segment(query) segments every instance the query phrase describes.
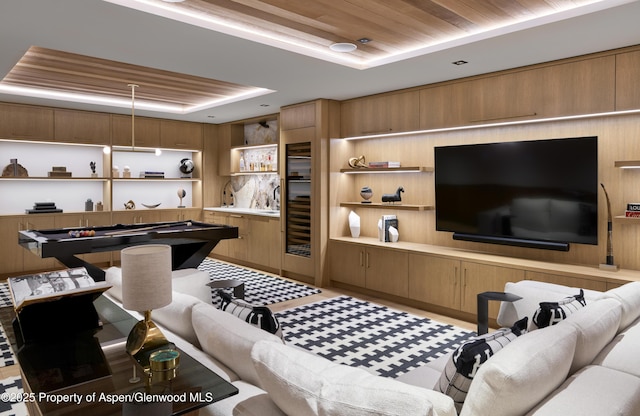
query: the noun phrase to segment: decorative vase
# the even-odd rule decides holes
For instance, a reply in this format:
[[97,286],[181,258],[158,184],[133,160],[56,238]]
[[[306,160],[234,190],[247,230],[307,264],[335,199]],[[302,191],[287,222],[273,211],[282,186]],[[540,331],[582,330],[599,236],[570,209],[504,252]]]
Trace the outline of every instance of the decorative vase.
[[364,200],[360,202],[362,203],[371,203],[370,199],[373,195],[373,191],[367,186],[364,187],[360,189],[360,195]]

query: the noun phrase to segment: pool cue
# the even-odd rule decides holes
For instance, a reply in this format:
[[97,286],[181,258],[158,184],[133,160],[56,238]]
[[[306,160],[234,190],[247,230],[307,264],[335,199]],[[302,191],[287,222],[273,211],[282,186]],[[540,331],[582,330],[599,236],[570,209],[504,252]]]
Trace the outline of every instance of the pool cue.
[[114,236],[122,234],[134,234],[140,231],[148,231],[157,229],[166,228],[177,225],[185,225],[188,223],[183,221],[182,223],[172,224],[162,224],[153,226],[137,228],[132,230],[122,230],[105,233],[105,236]]

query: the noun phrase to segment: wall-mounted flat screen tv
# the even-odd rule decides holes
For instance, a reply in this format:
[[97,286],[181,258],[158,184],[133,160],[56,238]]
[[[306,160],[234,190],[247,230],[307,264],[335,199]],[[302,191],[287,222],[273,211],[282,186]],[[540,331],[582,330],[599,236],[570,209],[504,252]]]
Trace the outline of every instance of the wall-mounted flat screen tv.
[[598,245],[598,174],[597,137],[587,137],[435,147],[435,186],[436,230],[454,232],[453,239],[476,241],[560,250],[569,250],[569,243]]

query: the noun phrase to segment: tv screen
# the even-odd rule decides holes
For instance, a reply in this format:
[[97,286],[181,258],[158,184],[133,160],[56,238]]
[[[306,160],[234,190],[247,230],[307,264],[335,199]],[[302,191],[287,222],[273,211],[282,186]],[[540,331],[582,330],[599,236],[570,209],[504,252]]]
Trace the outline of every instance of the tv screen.
[[597,137],[582,137],[558,139],[435,147],[435,184],[436,230],[454,232],[454,238],[536,247],[537,242],[560,243],[567,248],[553,248],[553,244],[543,248],[568,250],[568,243],[597,244],[597,208],[598,178]]

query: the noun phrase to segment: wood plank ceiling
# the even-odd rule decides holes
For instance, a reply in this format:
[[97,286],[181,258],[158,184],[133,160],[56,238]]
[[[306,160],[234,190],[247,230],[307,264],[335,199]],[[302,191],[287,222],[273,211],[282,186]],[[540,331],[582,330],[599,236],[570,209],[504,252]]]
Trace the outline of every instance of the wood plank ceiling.
[[135,96],[138,105],[150,104],[174,107],[186,112],[191,108],[252,93],[256,88],[217,80],[150,68],[82,55],[32,46],[9,72],[1,82],[5,85],[80,94],[125,100],[131,98],[131,89],[128,84],[137,84]]
[[[378,59],[519,22],[598,2],[594,0],[379,0],[323,0],[303,1],[281,0],[187,0],[175,3],[165,3],[169,0],[146,0],[147,3],[163,4],[164,9],[180,11],[185,14],[206,16],[224,24],[239,26],[248,32],[286,39],[289,43],[317,49],[327,49],[331,44],[345,42],[357,44],[358,49],[350,54],[365,62]],[[362,38],[369,39],[369,43],[359,43]]]

